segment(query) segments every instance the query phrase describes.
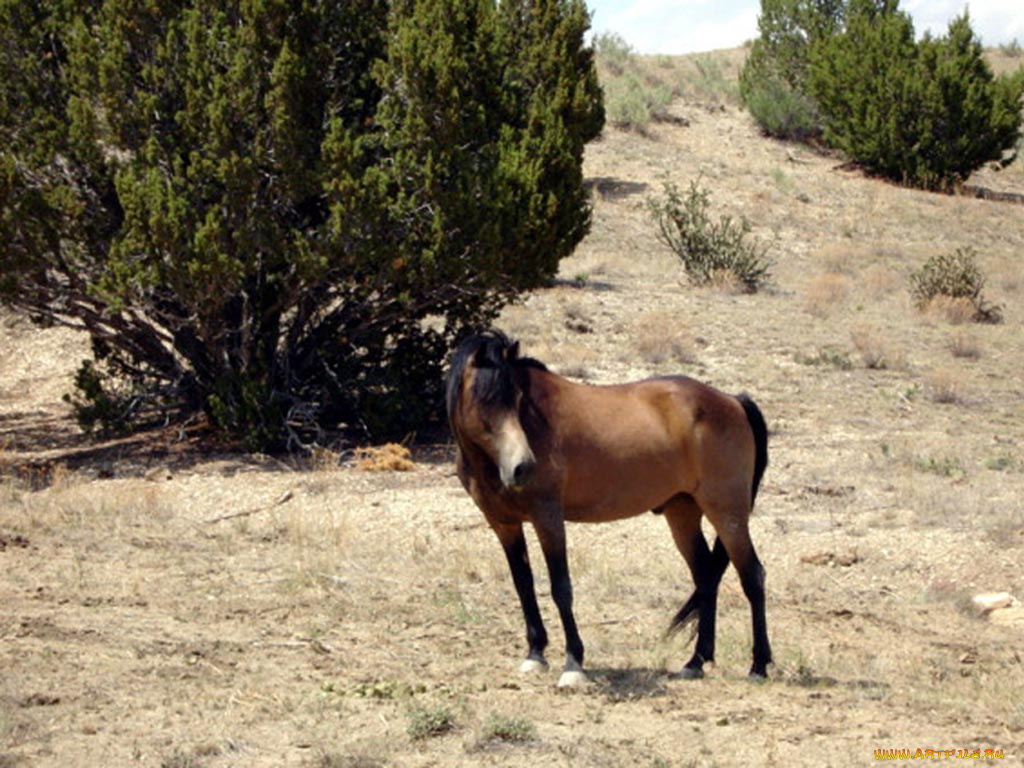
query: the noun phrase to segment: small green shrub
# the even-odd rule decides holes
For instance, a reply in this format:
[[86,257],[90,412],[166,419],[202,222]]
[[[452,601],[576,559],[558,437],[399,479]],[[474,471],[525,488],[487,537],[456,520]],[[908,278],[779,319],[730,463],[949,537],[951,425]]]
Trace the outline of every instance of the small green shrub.
[[[593,42],[595,58],[600,72],[603,95],[605,122],[621,129],[643,132],[651,122],[672,120],[667,109],[673,98],[680,92],[676,84],[665,80],[671,80],[672,71],[652,73],[651,68],[644,65],[631,46],[618,33],[604,32],[595,36]],[[660,60],[660,69],[665,70],[674,70],[674,64],[671,59],[664,57]]]
[[481,736],[483,742],[500,741],[514,743],[522,743],[536,740],[536,729],[532,722],[524,718],[492,714],[483,725]]
[[698,94],[716,101],[732,104],[736,104],[740,102],[739,86],[735,81],[728,78],[723,70],[721,60],[713,55],[701,55],[694,57],[693,62],[697,72],[696,76],[691,78],[691,83]]
[[1024,55],[1024,49],[1016,38],[1010,41],[1010,42],[998,45],[999,49],[1002,54],[1011,57],[1018,58]]
[[752,86],[746,95],[746,107],[764,134],[773,137],[787,140],[806,141],[816,137],[821,133],[821,118],[813,99],[777,80],[765,79]]
[[845,0],[761,0],[761,12],[758,19],[759,37],[750,44],[750,52],[740,72],[739,87],[743,102],[761,129],[768,135],[779,138],[805,141],[820,136],[822,127],[820,113],[807,87],[809,63],[817,46],[841,28],[846,4]]
[[407,734],[414,740],[422,740],[441,735],[450,731],[454,728],[454,718],[451,712],[446,707],[440,706],[435,707],[417,706],[409,709],[408,716]]
[[607,122],[619,128],[641,131],[651,122],[665,117],[667,108],[672,99],[672,90],[663,83],[651,83],[634,73],[626,73],[619,77],[609,79],[604,85],[605,113]]
[[915,460],[914,464],[917,470],[923,473],[937,475],[941,477],[952,478],[961,478],[966,477],[967,472],[963,464],[959,458],[946,456],[944,457],[926,456],[928,457],[919,457]]
[[831,348],[826,347],[821,349],[814,355],[806,355],[801,353],[797,353],[794,358],[797,363],[810,366],[822,366],[833,367],[839,370],[846,371],[852,370],[853,364],[848,354],[844,352]]
[[601,64],[614,74],[621,74],[629,64],[635,52],[626,40],[619,33],[609,31],[596,34],[593,39],[593,48],[598,61]]
[[986,301],[981,294],[986,280],[976,262],[976,253],[972,247],[957,249],[954,253],[937,255],[929,259],[920,270],[915,271],[910,278],[912,294],[918,309],[926,309],[936,298],[966,299],[973,305],[975,312],[974,318],[975,322],[999,323],[1002,319],[1001,308]]
[[161,760],[160,768],[200,768],[201,764],[199,758],[192,754],[178,750],[175,751]]
[[734,281],[748,293],[756,292],[769,278],[771,262],[767,259],[767,248],[748,241],[752,225],[742,216],[738,222],[728,215],[722,215],[716,223],[709,218],[710,192],[700,187],[699,179],[692,181],[687,193],[682,193],[671,181],[664,184],[664,198],[651,198],[648,202],[649,209],[658,227],[658,238],[670,247],[682,261],[689,280],[696,285],[706,285],[725,280]]
[[90,435],[113,436],[125,434],[130,428],[139,405],[139,399],[123,387],[111,386],[110,377],[91,360],[85,359],[74,375],[74,394],[64,394],[63,400],[71,406],[75,418],[83,432]]
[[1012,468],[1014,464],[1014,461],[1012,457],[1006,455],[1002,455],[997,457],[987,459],[984,463],[985,468],[994,471],[1003,471]]
[[362,754],[336,753],[323,753],[314,764],[314,768],[383,768],[386,764],[383,758]]

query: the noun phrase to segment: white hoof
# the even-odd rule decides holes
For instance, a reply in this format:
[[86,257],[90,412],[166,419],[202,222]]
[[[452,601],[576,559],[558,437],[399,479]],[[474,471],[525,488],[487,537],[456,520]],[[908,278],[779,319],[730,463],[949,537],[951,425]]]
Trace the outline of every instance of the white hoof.
[[589,682],[584,672],[576,670],[563,672],[557,684],[559,688],[564,688],[579,689],[585,687]]
[[535,659],[527,659],[520,665],[520,673],[526,675],[530,675],[542,673],[546,671],[548,666],[546,663]]

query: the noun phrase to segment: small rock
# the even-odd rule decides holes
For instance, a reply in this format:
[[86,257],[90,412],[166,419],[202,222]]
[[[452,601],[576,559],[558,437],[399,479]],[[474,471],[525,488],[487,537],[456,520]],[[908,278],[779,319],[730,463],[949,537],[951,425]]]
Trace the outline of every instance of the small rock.
[[155,482],[168,481],[173,479],[173,474],[167,467],[161,466],[157,466],[151,468],[145,472],[144,479],[151,482]]
[[995,610],[1009,608],[1017,605],[1018,601],[1010,594],[1006,592],[999,593],[987,593],[979,594],[973,597],[972,601],[976,609],[980,615],[985,615],[990,613]]

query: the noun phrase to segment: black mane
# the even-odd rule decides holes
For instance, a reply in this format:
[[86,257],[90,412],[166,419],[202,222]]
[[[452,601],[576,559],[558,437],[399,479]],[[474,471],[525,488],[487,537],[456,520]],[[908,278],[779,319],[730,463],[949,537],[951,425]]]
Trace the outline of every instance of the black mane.
[[459,344],[454,353],[446,382],[446,406],[450,424],[461,395],[461,384],[466,367],[471,363],[479,370],[474,380],[473,396],[482,403],[512,406],[515,401],[517,371],[525,367],[546,370],[544,364],[532,358],[518,356],[518,343],[499,330],[494,329],[467,338]]

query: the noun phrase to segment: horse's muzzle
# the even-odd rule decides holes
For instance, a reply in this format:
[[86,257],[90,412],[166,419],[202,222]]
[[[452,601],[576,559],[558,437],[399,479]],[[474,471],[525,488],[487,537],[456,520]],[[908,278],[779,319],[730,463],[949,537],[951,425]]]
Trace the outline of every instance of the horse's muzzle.
[[533,475],[536,468],[536,461],[532,458],[526,458],[507,468],[503,467],[500,473],[502,483],[506,489],[514,491],[522,489]]
[[511,484],[514,488],[524,486],[534,472],[536,467],[536,462],[532,459],[527,459],[516,465],[513,471]]

